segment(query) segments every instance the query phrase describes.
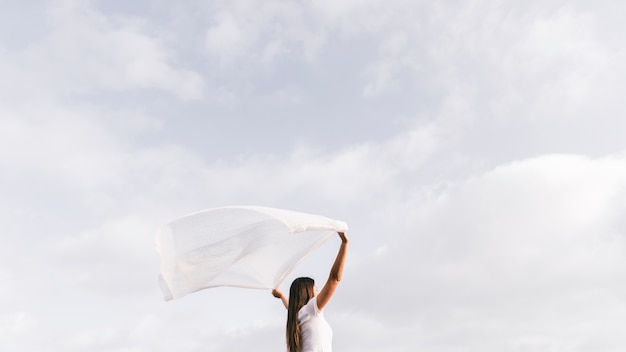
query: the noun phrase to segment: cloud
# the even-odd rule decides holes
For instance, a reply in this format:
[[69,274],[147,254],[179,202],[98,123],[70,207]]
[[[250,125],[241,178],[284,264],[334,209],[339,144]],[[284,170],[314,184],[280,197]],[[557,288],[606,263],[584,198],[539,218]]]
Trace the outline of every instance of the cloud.
[[[234,63],[245,63],[244,68],[251,74],[256,74],[250,68],[257,70],[265,71],[267,66],[271,67],[285,59],[299,59],[314,60],[325,44],[326,32],[324,28],[318,26],[323,24],[311,19],[304,6],[277,1],[267,1],[260,3],[252,1],[237,1],[227,5],[219,2],[207,12],[212,19],[212,23],[206,33],[206,41],[208,56],[218,58],[222,67],[233,67]],[[239,65],[237,71],[243,68]]]
[[23,50],[4,55],[8,62],[13,90],[17,89],[22,95],[35,94],[47,97],[54,92],[53,96],[92,93],[103,90],[123,91],[137,89],[153,89],[167,92],[185,100],[202,98],[204,87],[204,80],[201,75],[189,69],[176,67],[180,62],[171,48],[166,47],[163,41],[151,35],[145,23],[135,18],[108,16],[102,14],[85,2],[65,1],[48,8],[46,15],[47,24],[50,28],[46,34]]
[[[362,261],[353,269],[355,277],[342,297],[341,310],[374,316],[392,326],[415,325],[423,332],[414,341],[414,347],[453,350],[462,346],[489,350],[568,347],[576,350],[602,342],[603,336],[619,336],[619,316],[625,312],[623,299],[620,294],[625,289],[622,280],[626,248],[623,224],[619,219],[624,210],[626,161],[622,155],[596,159],[573,155],[548,155],[504,165],[443,189],[434,198],[416,194],[409,200],[414,206],[400,214],[408,219],[408,228],[390,224],[390,231],[402,231],[385,254]],[[364,306],[351,304],[350,298],[362,293],[377,297]],[[608,348],[617,349],[624,341],[613,338]],[[347,273],[346,282],[351,280]]]
[[230,58],[241,55],[255,38],[253,36],[257,33],[250,33],[244,29],[235,16],[224,13],[217,14],[217,23],[208,30],[207,35],[207,44],[210,51],[225,57]]
[[[352,38],[366,37],[372,42],[360,72],[364,80],[362,90],[365,96],[371,98],[394,95],[407,90],[416,92],[414,100],[425,94],[418,87],[427,87],[428,98],[445,104],[447,100],[466,100],[478,114],[471,118],[489,121],[513,121],[545,126],[547,119],[558,125],[565,121],[583,123],[585,115],[598,110],[605,111],[616,104],[612,94],[624,85],[609,78],[622,71],[622,51],[607,39],[601,15],[581,5],[553,3],[529,3],[512,6],[475,1],[462,4],[395,1],[391,3],[370,2],[354,6],[350,1],[340,5],[319,1],[314,4],[319,10],[316,20],[330,33],[338,32],[350,43]],[[611,99],[611,103],[599,104],[598,100]]]
[[17,311],[19,312],[4,314],[0,315],[0,347],[9,349],[13,348],[21,342],[22,342],[25,336],[28,336],[29,331],[38,323],[31,314],[23,311]]

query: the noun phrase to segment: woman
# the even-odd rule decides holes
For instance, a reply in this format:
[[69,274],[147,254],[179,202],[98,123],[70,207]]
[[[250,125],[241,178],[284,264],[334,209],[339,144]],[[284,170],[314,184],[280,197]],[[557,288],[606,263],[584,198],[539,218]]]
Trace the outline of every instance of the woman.
[[322,290],[318,292],[313,279],[305,277],[295,279],[291,285],[289,295],[289,299],[276,289],[271,292],[274,296],[281,299],[288,312],[286,330],[287,352],[332,352],[332,330],[323,316],[323,309],[329,301],[341,281],[348,243],[348,239],[344,232],[338,232],[342,242],[328,279]]

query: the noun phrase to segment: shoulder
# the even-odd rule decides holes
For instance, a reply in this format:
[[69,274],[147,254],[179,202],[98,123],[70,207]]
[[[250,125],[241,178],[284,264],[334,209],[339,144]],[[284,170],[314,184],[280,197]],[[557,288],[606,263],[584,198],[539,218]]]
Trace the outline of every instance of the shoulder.
[[321,313],[321,310],[319,309],[316,296],[313,296],[308,302],[306,306],[308,306],[310,310],[317,314],[317,313]]
[[316,316],[321,314],[322,312],[318,307],[316,297],[312,297],[307,303],[307,304],[300,309],[299,314],[301,316]]

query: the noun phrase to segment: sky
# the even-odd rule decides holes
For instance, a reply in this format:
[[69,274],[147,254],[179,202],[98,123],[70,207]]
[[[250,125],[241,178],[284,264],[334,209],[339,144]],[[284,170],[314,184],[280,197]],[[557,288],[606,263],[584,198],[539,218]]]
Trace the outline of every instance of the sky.
[[[230,205],[261,205],[317,214],[348,222],[351,243],[343,281],[324,313],[333,330],[336,351],[380,352],[623,351],[626,346],[626,124],[623,96],[626,91],[625,1],[402,0],[210,1],[0,0],[0,351],[182,351],[283,351],[286,311],[268,290],[210,288],[166,303],[158,287],[159,258],[153,246],[157,228],[175,218],[207,208]],[[302,275],[324,282],[340,243],[338,237],[326,243],[295,270],[281,289],[288,291],[289,280]]]

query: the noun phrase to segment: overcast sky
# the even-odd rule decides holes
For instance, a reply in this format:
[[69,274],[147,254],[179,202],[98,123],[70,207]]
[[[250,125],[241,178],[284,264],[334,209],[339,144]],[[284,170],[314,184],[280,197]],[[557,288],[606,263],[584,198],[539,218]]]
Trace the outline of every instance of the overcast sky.
[[[452,1],[368,0],[252,1],[82,1],[0,0],[0,351],[41,351],[283,351],[286,311],[268,291],[225,288],[207,289],[166,304],[158,287],[159,259],[154,249],[155,229],[174,218],[206,208],[228,205],[263,205],[322,215],[349,223],[351,247],[342,285],[326,309],[337,352],[378,352],[625,351],[626,342],[626,119],[623,99],[626,92],[626,2],[617,0],[579,1]],[[323,284],[340,242],[333,238],[294,271],[282,289],[296,276],[312,276]]]

